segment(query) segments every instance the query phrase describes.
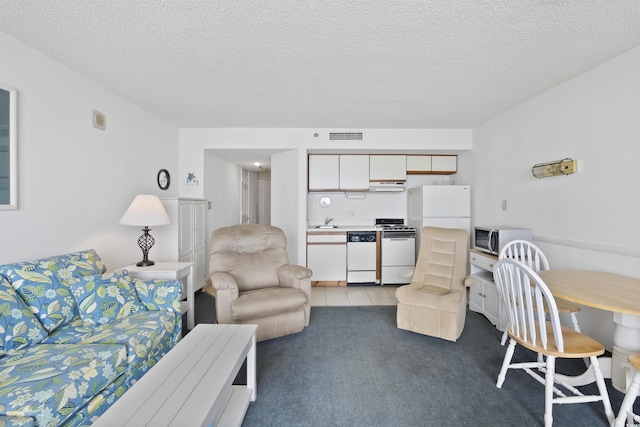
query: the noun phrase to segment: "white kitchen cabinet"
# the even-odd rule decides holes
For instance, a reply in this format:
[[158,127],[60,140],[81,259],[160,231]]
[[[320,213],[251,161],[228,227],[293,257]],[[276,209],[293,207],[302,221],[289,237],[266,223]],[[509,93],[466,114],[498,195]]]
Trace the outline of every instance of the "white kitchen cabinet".
[[428,155],[406,155],[406,168],[407,174],[430,174],[432,169],[432,156]]
[[339,179],[340,175],[340,155],[309,155],[308,160],[308,185],[309,191],[339,191],[340,187],[340,183]]
[[452,174],[457,172],[457,156],[453,155],[433,155],[431,160],[432,165],[431,169],[433,174]]
[[207,243],[208,233],[206,219],[207,201],[200,199],[164,198],[162,202],[173,224],[158,229],[162,236],[162,240],[157,239],[162,246],[169,259],[162,259],[166,261],[194,262],[194,290],[198,290],[205,286],[208,279],[207,256]]
[[504,314],[501,306],[497,288],[493,280],[493,267],[497,261],[498,257],[478,251],[470,250],[471,275],[474,279],[474,283],[469,289],[469,310],[482,314],[494,325],[500,330],[504,330],[506,325],[503,319]]
[[406,168],[408,174],[438,174],[440,175],[453,174],[457,172],[457,155],[407,155]]
[[369,155],[370,161],[369,175],[370,181],[406,181],[406,155]]
[[347,276],[346,231],[320,231],[320,232],[307,232],[307,267],[313,271],[312,281],[346,282]]
[[369,155],[340,155],[339,164],[339,184],[340,190],[349,191],[367,191],[369,188]]

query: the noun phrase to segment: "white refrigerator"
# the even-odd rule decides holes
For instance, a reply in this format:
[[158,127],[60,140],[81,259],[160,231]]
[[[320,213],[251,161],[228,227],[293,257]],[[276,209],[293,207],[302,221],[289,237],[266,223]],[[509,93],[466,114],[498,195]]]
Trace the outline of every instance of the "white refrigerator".
[[462,228],[470,232],[470,216],[471,208],[470,185],[426,185],[409,189],[407,202],[408,210],[408,225],[416,228],[416,255],[420,246],[420,238],[423,227],[428,226],[447,228]]

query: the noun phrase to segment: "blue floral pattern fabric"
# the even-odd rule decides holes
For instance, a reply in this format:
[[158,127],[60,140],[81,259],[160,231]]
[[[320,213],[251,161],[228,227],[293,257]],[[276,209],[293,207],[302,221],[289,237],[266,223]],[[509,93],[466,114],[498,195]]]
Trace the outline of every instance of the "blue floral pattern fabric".
[[98,392],[108,386],[124,373],[126,366],[126,350],[124,346],[103,344],[91,345],[47,345],[41,344],[16,351],[11,357],[0,358],[0,406],[5,414],[21,417],[34,417],[38,426],[43,427],[57,426],[73,415]]
[[[95,251],[89,250],[35,261],[0,266],[0,345],[0,426],[62,426],[66,427],[89,426],[169,351],[182,337],[182,282],[154,280],[148,281],[134,280],[121,273],[102,274],[107,271]],[[73,289],[77,290],[83,313],[99,314],[91,325],[80,316]]]
[[4,416],[0,415],[0,426],[5,427],[35,427],[35,420],[30,417],[12,417]]
[[147,310],[146,306],[142,305],[138,298],[131,278],[121,273],[110,272],[99,275],[82,277],[79,282],[71,284],[71,289],[77,303],[80,316],[84,322],[90,325],[105,324],[128,316],[134,313]]
[[6,277],[39,320],[46,330],[50,332],[59,326],[68,323],[78,315],[76,303],[69,288],[70,284],[78,282],[82,276],[105,273],[106,268],[94,250],[83,251],[34,261],[22,262],[0,266],[0,274]]
[[135,285],[136,291],[141,303],[145,305],[148,310],[152,311],[163,310],[170,311],[176,314],[176,324],[173,334],[174,344],[180,340],[182,332],[182,297],[183,293],[182,282],[174,280],[173,281],[155,280],[146,281],[135,279]]
[[127,345],[127,373],[137,379],[159,361],[161,357],[173,347],[176,333],[176,313],[165,311],[146,311],[137,313],[125,318],[99,326],[88,325],[79,319],[57,330],[42,342],[48,344],[91,344],[95,343]]
[[0,356],[6,353],[14,350],[18,350],[30,344],[37,344],[47,336],[47,332],[6,279],[0,275]]

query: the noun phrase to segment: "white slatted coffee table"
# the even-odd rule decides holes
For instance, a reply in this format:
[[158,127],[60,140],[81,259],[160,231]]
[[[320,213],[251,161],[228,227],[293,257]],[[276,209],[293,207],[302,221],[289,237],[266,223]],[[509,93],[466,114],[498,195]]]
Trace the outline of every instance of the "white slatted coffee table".
[[[98,427],[129,426],[133,427],[146,426],[240,426],[250,402],[256,399],[256,325],[221,325],[199,324],[102,415],[93,425]],[[247,364],[247,386],[238,386],[231,385],[246,358]]]

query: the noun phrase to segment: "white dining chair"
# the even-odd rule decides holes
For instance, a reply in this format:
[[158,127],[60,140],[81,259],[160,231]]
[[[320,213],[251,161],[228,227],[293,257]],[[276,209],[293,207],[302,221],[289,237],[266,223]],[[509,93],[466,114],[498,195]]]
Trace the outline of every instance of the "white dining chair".
[[633,373],[632,381],[627,390],[625,396],[614,424],[614,427],[621,427],[625,426],[625,420],[627,426],[640,425],[640,415],[633,413],[633,405],[639,393],[640,387],[640,352],[629,356],[628,360]]
[[[548,259],[540,248],[531,242],[523,240],[513,240],[504,246],[499,255],[499,259],[509,258],[523,262],[536,272],[550,269]],[[556,303],[560,314],[569,314],[573,328],[576,332],[581,332],[577,318],[576,313],[580,311],[580,307],[567,301],[557,300]],[[500,343],[504,345],[507,338],[507,334],[505,330]]]
[[[605,352],[604,345],[595,340],[570,328],[561,325],[556,303],[549,289],[535,271],[522,262],[511,259],[502,259],[497,262],[494,268],[494,277],[499,296],[507,311],[507,333],[510,338],[496,384],[499,389],[503,386],[508,369],[521,369],[545,386],[545,400],[544,423],[546,427],[552,426],[553,420],[553,404],[566,404],[602,401],[609,425],[615,421],[603,375],[597,358]],[[574,359],[589,357],[597,384],[598,394],[588,395],[558,378],[555,371],[556,358],[565,358]],[[517,344],[546,357],[542,361],[538,360],[530,362],[511,363],[512,358]],[[536,314],[543,312],[546,305],[549,320]]]

